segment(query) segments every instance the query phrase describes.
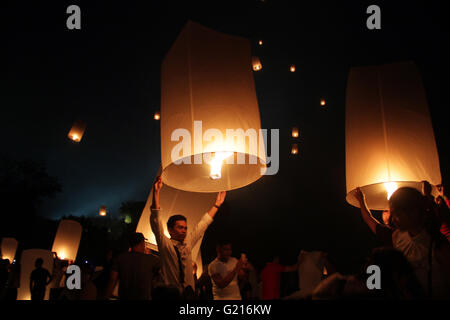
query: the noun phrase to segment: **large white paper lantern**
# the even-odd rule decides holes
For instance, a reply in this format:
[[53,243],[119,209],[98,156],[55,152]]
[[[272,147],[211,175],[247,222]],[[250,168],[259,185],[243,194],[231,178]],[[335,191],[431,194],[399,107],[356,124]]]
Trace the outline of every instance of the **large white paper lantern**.
[[346,104],[346,170],[347,200],[350,204],[359,207],[359,203],[354,196],[356,188],[360,187],[366,196],[368,208],[378,210],[388,209],[388,198],[398,187],[409,186],[421,190],[421,181],[426,180],[433,185],[441,183],[439,159],[433,130],[424,89],[417,69],[412,62],[401,63],[378,66],[352,68],[348,77]]
[[[52,252],[48,250],[40,249],[28,249],[22,251],[20,262],[20,288],[18,289],[17,300],[31,300],[30,285],[30,277],[32,272],[35,268],[35,262],[37,258],[42,258],[44,262],[42,267],[48,270],[51,275],[53,271],[53,259]],[[50,287],[47,285],[45,296],[45,300],[49,300],[49,291]]]
[[2,260],[3,259],[8,259],[11,264],[14,261],[17,248],[18,244],[17,240],[13,238],[2,238],[1,245]]
[[[170,238],[167,228],[167,222],[170,216],[177,214],[181,214],[187,218],[188,232],[194,228],[209,209],[214,205],[217,194],[213,193],[205,193],[189,192],[176,189],[164,184],[160,192],[160,199],[161,217],[164,229],[164,234]],[[155,235],[152,232],[150,224],[150,210],[153,200],[152,196],[153,190],[151,190],[137,226],[136,232],[141,232],[148,241],[153,250],[158,251]],[[203,272],[200,248],[203,237],[198,242],[192,249],[192,261],[196,262],[197,266],[197,275],[200,276]]]
[[80,224],[76,221],[70,220],[61,220],[58,227],[53,244],[52,248],[52,252],[56,252],[59,258],[63,260],[75,261],[77,254],[82,233],[82,228]]
[[[259,143],[261,124],[251,64],[251,42],[246,39],[217,32],[190,21],[181,32],[162,63],[161,120],[161,151],[163,172],[162,177],[164,182],[170,186],[182,190],[198,192],[215,192],[243,187],[259,179],[266,169],[265,143]],[[180,129],[188,132],[190,139],[184,139],[180,134]],[[235,139],[231,132],[227,135],[227,129],[235,131],[236,135],[245,139]],[[238,157],[244,157],[244,164],[238,164]],[[248,133],[252,140],[238,133]],[[211,135],[222,135],[222,140]],[[179,165],[177,161],[186,161]],[[212,157],[204,159],[203,155]],[[235,164],[229,164],[232,159]]]

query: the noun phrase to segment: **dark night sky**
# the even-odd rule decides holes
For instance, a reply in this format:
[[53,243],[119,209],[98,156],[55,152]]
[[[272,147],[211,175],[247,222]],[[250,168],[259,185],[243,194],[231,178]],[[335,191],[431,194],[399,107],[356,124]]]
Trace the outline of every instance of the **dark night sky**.
[[[41,211],[42,216],[58,218],[64,215],[94,215],[103,203],[115,214],[123,201],[146,199],[160,161],[159,122],[152,120],[153,114],[160,106],[160,64],[165,54],[188,19],[220,31],[252,39],[254,52],[262,59],[263,71],[254,74],[263,128],[280,128],[280,172],[275,176],[266,176],[248,187],[228,193],[226,207],[205,235],[204,248],[208,257],[214,253],[212,248],[217,237],[228,236],[235,244],[235,252],[246,251],[250,258],[278,249],[289,263],[301,248],[326,250],[343,269],[358,262],[374,243],[357,210],[345,202],[345,90],[349,67],[409,60],[415,61],[423,78],[438,146],[444,184],[449,178],[449,126],[442,115],[445,105],[444,94],[448,89],[448,74],[443,72],[442,65],[446,57],[442,50],[449,37],[444,31],[445,11],[441,2],[378,1],[382,11],[382,30],[370,31],[366,27],[368,1],[316,1],[298,6],[267,0],[233,2],[225,1],[193,2],[140,1],[132,2],[65,1],[38,3],[30,1],[7,6],[1,13],[2,29],[1,34],[2,50],[6,55],[2,69],[0,133],[3,153],[15,159],[29,158],[45,162],[49,173],[59,179],[64,190],[56,198],[45,201]],[[72,31],[66,29],[66,7],[71,4],[80,5],[82,13],[82,30]],[[66,136],[75,118],[87,122],[87,129],[80,145],[72,144]],[[290,156],[290,128],[295,125],[300,129],[300,154],[296,157]],[[327,108],[321,108],[318,101],[323,97],[327,100]],[[297,73],[289,73],[289,64],[296,64]],[[265,42],[262,48],[255,44],[260,37]]]

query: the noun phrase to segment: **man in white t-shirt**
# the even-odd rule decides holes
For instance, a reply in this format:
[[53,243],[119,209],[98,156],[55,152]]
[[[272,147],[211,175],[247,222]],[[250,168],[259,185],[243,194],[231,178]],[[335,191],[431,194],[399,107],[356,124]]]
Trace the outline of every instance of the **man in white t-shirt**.
[[232,252],[231,243],[220,243],[216,248],[218,257],[209,264],[208,271],[211,276],[213,285],[213,292],[214,300],[241,300],[241,297],[238,282],[238,274],[244,264],[243,258],[239,260],[231,256]]

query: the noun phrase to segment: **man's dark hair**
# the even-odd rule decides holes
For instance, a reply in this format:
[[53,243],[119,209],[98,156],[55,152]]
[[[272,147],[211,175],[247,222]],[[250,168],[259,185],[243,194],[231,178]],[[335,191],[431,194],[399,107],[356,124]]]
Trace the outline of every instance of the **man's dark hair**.
[[35,267],[40,267],[42,266],[44,262],[42,258],[37,258],[35,261]]
[[175,225],[177,220],[178,221],[187,221],[186,217],[182,215],[172,215],[168,220],[167,225],[168,229],[172,229]]
[[219,241],[218,241],[216,245],[216,248],[221,248],[226,245],[232,245],[232,242],[230,240],[224,239]]

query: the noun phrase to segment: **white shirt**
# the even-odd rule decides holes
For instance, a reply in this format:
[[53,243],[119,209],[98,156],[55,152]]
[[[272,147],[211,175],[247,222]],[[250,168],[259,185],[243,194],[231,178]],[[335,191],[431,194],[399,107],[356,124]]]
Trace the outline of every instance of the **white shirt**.
[[[392,236],[394,248],[402,252],[408,261],[410,262],[419,281],[426,293],[428,289],[429,252],[430,247],[431,237],[425,229],[424,230],[412,238],[407,231],[395,230]],[[443,270],[443,269],[436,259],[434,252],[434,246],[433,244],[432,255],[432,289],[434,298],[450,298],[450,292],[449,285],[444,273],[449,271]]]
[[[232,281],[224,288],[219,288],[216,284],[214,280],[212,281],[213,285],[213,292],[214,300],[241,300],[241,297],[238,282],[238,277],[237,272]],[[230,257],[227,262],[222,262],[217,258],[211,262],[208,268],[208,271],[211,276],[218,274],[223,278],[227,276],[231,272],[232,272],[238,262],[237,258]]]
[[[195,291],[195,285],[193,273],[191,250],[201,238],[206,230],[213,220],[208,213],[205,214],[194,229],[188,233],[183,243],[169,238],[164,235],[164,228],[159,213],[161,209],[151,209],[150,222],[151,227],[156,239],[158,247],[161,264],[161,271],[164,282],[167,285],[172,285],[178,287],[180,291],[184,288],[190,285]],[[177,246],[180,254],[184,272],[184,283],[182,287],[179,277],[180,272],[178,258],[174,246]]]

